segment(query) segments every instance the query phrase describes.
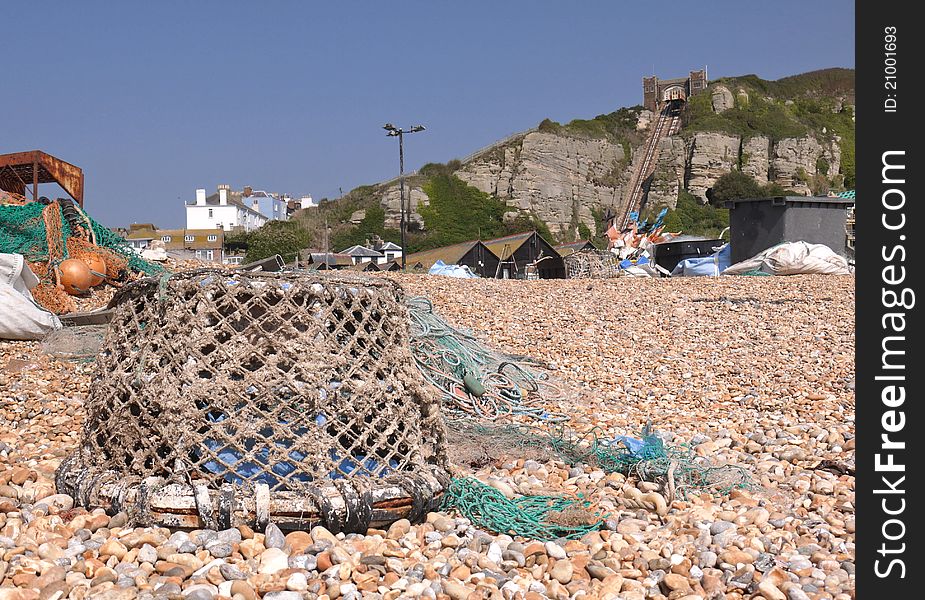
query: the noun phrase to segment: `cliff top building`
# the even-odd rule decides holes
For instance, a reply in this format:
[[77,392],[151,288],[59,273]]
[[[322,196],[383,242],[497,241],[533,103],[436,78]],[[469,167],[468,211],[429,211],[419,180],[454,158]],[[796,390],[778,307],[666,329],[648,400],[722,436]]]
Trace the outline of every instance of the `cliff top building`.
[[656,76],[644,77],[643,82],[644,101],[643,106],[650,111],[658,112],[664,103],[673,100],[679,100],[686,101],[688,97],[698,94],[707,88],[708,83],[706,67],[705,69],[690,72],[688,77],[684,78],[667,79],[661,80]]

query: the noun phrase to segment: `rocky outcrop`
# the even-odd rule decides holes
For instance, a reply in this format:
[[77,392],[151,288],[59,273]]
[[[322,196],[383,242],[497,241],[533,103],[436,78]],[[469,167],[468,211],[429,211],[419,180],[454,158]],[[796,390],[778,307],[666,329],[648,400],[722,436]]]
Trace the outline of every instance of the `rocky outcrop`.
[[[400,187],[398,183],[393,183],[384,189],[380,202],[385,211],[385,226],[391,228],[399,228],[401,216],[400,207]],[[410,202],[410,228],[423,227],[424,221],[418,211],[419,206],[426,206],[429,202],[429,198],[419,185],[411,185],[406,179],[405,186],[406,197]]]
[[695,134],[690,140],[686,185],[688,192],[706,203],[706,192],[720,176],[738,167],[739,154],[741,141],[739,137],[720,133],[699,132]]
[[749,95],[745,89],[739,88],[736,93],[736,101],[740,107],[747,106],[749,103]]
[[[622,144],[600,139],[582,139],[551,133],[534,131],[505,141],[464,163],[454,174],[467,183],[506,202],[512,208],[504,215],[507,222],[528,211],[546,223],[555,235],[573,234],[581,223],[593,232],[598,229],[595,216],[611,210],[616,214],[622,213],[635,163],[641,159],[641,147],[632,148],[632,162]],[[759,136],[742,139],[735,135],[713,132],[697,132],[690,136],[677,135],[661,141],[659,158],[648,188],[646,207],[675,206],[680,189],[685,189],[703,203],[707,202],[706,192],[724,174],[738,168],[761,185],[775,183],[799,193],[810,195],[815,184],[819,184],[818,169],[828,167],[826,176],[831,177],[840,170],[841,154],[837,141],[822,141],[812,136],[785,139],[772,143],[767,137]],[[418,209],[430,201],[420,185],[420,178],[409,178],[405,184],[410,198],[412,228],[425,225]],[[399,184],[391,182],[381,193],[387,227],[399,227]],[[640,117],[640,123],[652,115],[644,112]]]
[[642,131],[649,128],[655,118],[655,114],[651,111],[647,109],[643,109],[639,114],[636,125],[636,131]]
[[728,88],[722,85],[718,85],[713,88],[711,99],[713,111],[716,113],[721,113],[735,106],[735,100],[733,94]]
[[660,143],[659,157],[648,192],[647,203],[649,207],[675,206],[680,189],[684,186],[685,176],[689,152],[687,144],[683,138],[676,136],[663,139]]
[[822,158],[828,165],[827,173],[837,173],[840,167],[841,154],[840,149],[836,144],[832,144],[824,146],[813,137],[786,138],[775,144],[770,162],[770,168],[773,175],[773,180],[785,187],[807,195],[811,195],[810,181],[817,173],[817,166]]
[[742,172],[750,176],[762,185],[766,185],[769,181],[769,170],[770,164],[769,160],[770,142],[768,138],[763,136],[756,136],[745,140],[741,145],[740,163]]
[[581,139],[533,131],[511,146],[492,150],[463,166],[456,174],[462,180],[483,191],[494,194],[520,210],[531,212],[546,223],[555,235],[570,231],[580,223],[595,231],[594,212],[619,209],[631,171],[623,146],[603,139]]

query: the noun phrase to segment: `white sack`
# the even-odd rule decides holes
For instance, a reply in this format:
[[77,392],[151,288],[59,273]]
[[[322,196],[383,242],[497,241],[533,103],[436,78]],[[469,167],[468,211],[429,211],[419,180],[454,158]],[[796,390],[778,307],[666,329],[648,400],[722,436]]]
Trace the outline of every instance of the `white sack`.
[[722,274],[727,275],[736,275],[751,271],[759,271],[774,275],[815,274],[825,274],[846,275],[854,273],[845,258],[837,254],[830,248],[822,244],[810,244],[804,241],[784,243],[765,250],[752,258],[733,265],[724,270]]
[[49,333],[62,327],[60,320],[54,315],[35,303],[29,291],[40,282],[25,262],[24,257],[19,254],[0,253],[0,339],[29,340],[41,339]]

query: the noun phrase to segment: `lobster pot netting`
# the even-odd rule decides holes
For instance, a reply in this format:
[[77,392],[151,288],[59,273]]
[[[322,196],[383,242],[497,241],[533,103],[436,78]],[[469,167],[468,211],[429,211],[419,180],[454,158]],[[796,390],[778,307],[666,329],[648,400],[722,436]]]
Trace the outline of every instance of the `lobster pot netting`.
[[583,250],[569,255],[564,258],[566,269],[566,277],[571,279],[594,278],[592,279],[617,277],[620,275],[619,262],[615,255],[608,251],[594,250]]
[[103,469],[137,482],[150,477],[212,489],[268,487],[270,492],[292,492],[317,498],[321,486],[346,484],[354,495],[391,483],[407,489],[423,479],[446,481],[445,432],[436,398],[427,389],[409,351],[408,315],[401,287],[390,280],[326,275],[196,271],[140,281],[125,287],[114,300],[114,319],[97,360],[80,450],[63,469]]

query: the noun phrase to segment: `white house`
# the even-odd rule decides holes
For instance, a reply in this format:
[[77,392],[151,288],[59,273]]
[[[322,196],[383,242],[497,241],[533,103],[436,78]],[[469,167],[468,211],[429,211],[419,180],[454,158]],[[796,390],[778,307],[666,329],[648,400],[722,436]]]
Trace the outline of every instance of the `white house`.
[[251,193],[243,196],[241,200],[244,205],[262,214],[269,220],[288,220],[287,203],[287,199],[278,197],[278,196],[262,190],[251,190],[245,187],[244,194]]
[[400,262],[403,252],[401,247],[394,243],[390,242],[385,242],[374,249],[383,255],[378,264],[383,264],[387,262],[394,261]]
[[340,254],[349,255],[354,265],[370,262],[374,262],[378,264],[385,262],[384,255],[376,251],[361,245],[354,245],[340,252]]
[[195,203],[186,205],[186,229],[211,229],[220,228],[228,231],[236,227],[241,227],[246,231],[252,231],[260,227],[270,219],[263,213],[250,207],[242,201],[240,192],[232,192],[228,185],[220,185],[216,193],[206,197],[206,189],[197,189]]

